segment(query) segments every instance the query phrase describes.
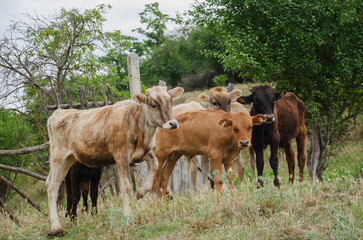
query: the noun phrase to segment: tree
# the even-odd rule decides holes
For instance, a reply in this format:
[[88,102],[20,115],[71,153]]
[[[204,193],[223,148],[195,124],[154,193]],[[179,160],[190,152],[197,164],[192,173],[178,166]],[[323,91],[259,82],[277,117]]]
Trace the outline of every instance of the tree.
[[362,111],[363,93],[362,76],[363,30],[361,22],[361,1],[355,0],[341,1],[329,0],[307,1],[303,0],[293,1],[286,0],[274,1],[253,1],[247,0],[241,1],[208,0],[194,4],[194,9],[190,13],[197,24],[207,27],[216,38],[212,48],[204,49],[204,54],[215,56],[225,67],[243,76],[252,77],[261,81],[273,82],[280,89],[284,88],[297,94],[306,103],[306,116],[312,140],[312,146],[308,155],[311,180],[315,181],[316,175],[322,180],[323,171],[328,165],[329,156],[345,132],[351,127],[354,120]]

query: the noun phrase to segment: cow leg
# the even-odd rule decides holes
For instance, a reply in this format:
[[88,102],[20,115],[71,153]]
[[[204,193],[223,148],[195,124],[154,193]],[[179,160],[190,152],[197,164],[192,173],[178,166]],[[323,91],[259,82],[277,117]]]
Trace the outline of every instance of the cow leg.
[[50,163],[50,171],[46,181],[48,197],[49,214],[49,218],[51,223],[51,230],[48,234],[48,236],[61,236],[67,233],[61,228],[57,211],[57,203],[58,191],[61,184],[73,162],[62,158],[64,156],[53,157],[51,152]]
[[263,176],[264,162],[264,158],[263,151],[262,147],[254,147],[255,152],[256,156],[257,169],[258,175],[258,182],[261,187],[265,186],[264,185],[263,179],[259,178]]
[[91,177],[90,195],[92,203],[92,209],[91,214],[97,214],[97,208],[98,190],[98,186],[100,181],[102,170],[100,167],[99,169],[97,169],[95,174],[92,176]]
[[250,162],[253,178],[254,181],[257,186],[257,182],[256,165],[256,159],[255,152],[253,146],[249,146],[248,149],[250,158]]
[[[222,185],[223,183],[221,179],[222,169],[222,157],[220,156],[221,157],[216,157],[210,158],[211,162],[214,179],[214,185],[213,189],[218,193],[220,193],[222,190]],[[219,156],[217,155],[212,155],[215,156]]]
[[274,174],[274,185],[279,188],[280,186],[280,182],[278,178],[278,157],[277,159],[278,153],[278,144],[275,142],[271,143],[270,146],[271,153],[270,160],[270,165],[273,170]]
[[225,168],[226,173],[227,172],[229,180],[229,184],[231,188],[231,190],[235,187],[234,182],[236,176],[235,173],[235,161],[238,160],[238,156],[234,161],[230,161],[223,164]]
[[189,164],[189,167],[191,171],[191,182],[192,188],[195,192],[197,189],[197,181],[198,165],[198,158],[195,156],[191,158],[187,156],[185,156]]
[[131,213],[130,202],[130,197],[132,190],[132,186],[129,180],[129,175],[128,177],[129,169],[129,163],[128,158],[119,155],[115,158],[116,160],[119,178],[119,185],[121,189],[121,193],[123,198],[123,203],[124,215],[127,216],[131,216],[132,212]]
[[160,184],[160,190],[161,188],[160,196],[163,200],[164,199],[166,194],[167,188],[171,174],[173,171],[177,162],[182,155],[181,154],[173,153],[166,162],[162,172]]
[[202,184],[203,186],[207,185],[208,181],[209,165],[209,160],[208,156],[202,155],[200,156],[201,162],[201,170],[202,180]]
[[296,139],[298,154],[298,163],[300,172],[299,175],[299,181],[302,182],[303,180],[303,172],[306,162],[305,148],[306,132],[305,125],[301,127],[300,128],[299,134]]
[[80,178],[79,174],[74,174],[71,176],[72,180],[72,211],[70,216],[73,221],[76,216],[77,218],[77,206],[79,202],[81,197],[80,184],[81,179]]
[[70,214],[72,207],[72,190],[71,181],[70,172],[68,172],[65,179],[66,184],[67,200],[67,208],[66,212],[65,217],[70,216]]
[[81,193],[83,201],[83,207],[82,211],[84,211],[88,212],[88,194],[90,190],[89,184],[89,180],[82,179],[84,180],[80,180],[84,183],[81,183],[80,187],[81,191]]
[[157,169],[154,176],[152,188],[152,193],[155,194],[156,194],[159,188],[161,179],[161,176],[163,169],[164,164],[168,157],[166,156],[168,155],[159,155],[161,156],[156,156],[158,162]]
[[294,181],[295,159],[294,153],[291,147],[291,143],[289,142],[285,142],[283,145],[286,156],[287,164],[288,162],[289,176],[289,181],[292,185]]
[[[239,154],[239,156],[233,161],[234,163],[234,168],[237,172],[238,174],[240,185],[240,189],[245,182],[245,163],[243,158],[241,154]],[[226,172],[228,168],[227,169],[225,165]]]
[[151,151],[149,151],[145,157],[145,160],[148,161],[149,169],[148,174],[145,181],[144,180],[143,186],[140,187],[137,192],[137,199],[139,199],[142,197],[149,191],[153,188],[153,181],[156,173],[158,169],[158,161],[154,155],[155,154]]

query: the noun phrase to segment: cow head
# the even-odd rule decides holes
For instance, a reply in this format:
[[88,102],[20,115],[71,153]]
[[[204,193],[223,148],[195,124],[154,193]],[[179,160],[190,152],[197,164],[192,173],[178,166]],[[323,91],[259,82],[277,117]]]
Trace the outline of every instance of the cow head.
[[205,93],[200,94],[198,97],[199,101],[203,104],[209,104],[209,109],[214,110],[222,110],[226,112],[231,112],[231,108],[230,107],[231,101],[232,101],[236,99],[240,96],[242,95],[242,91],[237,89],[235,89],[232,91],[228,93],[226,88],[222,87],[216,87],[210,90],[210,96]]
[[184,89],[179,87],[167,91],[167,87],[160,86],[156,86],[146,90],[146,94],[138,94],[134,96],[134,100],[139,103],[144,105],[146,112],[146,117],[149,123],[154,126],[169,130],[174,129],[178,127],[178,123],[175,119],[173,115],[172,108],[172,99],[178,98],[184,91]]
[[259,125],[263,123],[266,119],[266,117],[262,114],[258,114],[252,117],[247,113],[245,112],[240,112],[235,114],[234,115],[233,113],[232,118],[228,118],[220,119],[217,123],[222,127],[231,127],[234,137],[237,142],[239,147],[241,148],[245,148],[249,146],[251,141],[253,125]]
[[271,123],[275,121],[274,110],[275,105],[275,101],[281,99],[286,93],[286,91],[275,92],[275,88],[270,85],[265,85],[261,86],[255,86],[249,89],[252,94],[248,96],[242,96],[237,99],[238,103],[245,104],[253,103],[251,111],[251,114],[264,114],[266,117],[266,123]]

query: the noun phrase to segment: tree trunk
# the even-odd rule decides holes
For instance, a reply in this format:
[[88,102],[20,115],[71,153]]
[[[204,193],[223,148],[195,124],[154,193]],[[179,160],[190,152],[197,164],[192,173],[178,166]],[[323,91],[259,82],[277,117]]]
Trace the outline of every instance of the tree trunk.
[[308,151],[307,161],[307,165],[309,170],[309,177],[311,182],[314,183],[316,182],[316,172],[319,160],[320,152],[320,145],[318,128],[315,124],[311,124],[310,128],[311,132],[311,145]]

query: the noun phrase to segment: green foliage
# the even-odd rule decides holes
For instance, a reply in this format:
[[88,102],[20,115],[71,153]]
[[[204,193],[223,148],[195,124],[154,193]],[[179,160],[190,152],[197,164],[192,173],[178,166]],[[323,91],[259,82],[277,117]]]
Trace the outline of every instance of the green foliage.
[[224,74],[216,76],[215,76],[213,80],[214,85],[217,86],[225,86],[228,79],[228,76]]

